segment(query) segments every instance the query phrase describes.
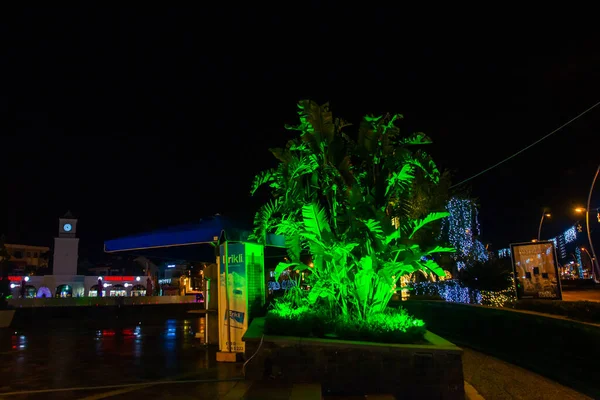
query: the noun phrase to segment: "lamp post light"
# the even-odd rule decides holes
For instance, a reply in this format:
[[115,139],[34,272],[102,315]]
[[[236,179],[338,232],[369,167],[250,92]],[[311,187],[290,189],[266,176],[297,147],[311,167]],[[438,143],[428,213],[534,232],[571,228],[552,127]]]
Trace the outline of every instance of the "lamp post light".
[[[585,211],[586,215],[586,224],[588,239],[590,247],[592,258],[592,270],[595,271],[595,268],[599,268],[598,264],[598,260],[596,256],[591,236],[591,231],[589,219],[590,206],[592,194],[595,184],[600,172],[600,165],[599,165],[592,181],[588,196],[587,202],[587,206],[585,209],[580,207],[574,210],[581,213]],[[599,211],[599,207],[594,210]]]
[[545,218],[550,218],[551,216],[551,214],[547,212],[543,212],[540,221],[538,231],[537,241],[540,241],[541,239],[541,235],[542,225],[544,221]]

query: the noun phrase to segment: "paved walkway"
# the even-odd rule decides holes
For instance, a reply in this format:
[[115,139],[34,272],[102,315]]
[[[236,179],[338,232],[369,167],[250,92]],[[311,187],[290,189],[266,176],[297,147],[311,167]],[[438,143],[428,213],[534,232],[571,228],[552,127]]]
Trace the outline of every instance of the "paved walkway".
[[562,291],[563,301],[589,301],[600,302],[600,290],[596,289],[594,290],[588,290],[566,291]]
[[464,349],[463,362],[464,379],[476,389],[483,398],[490,400],[511,400],[515,399],[532,400],[574,400],[591,398],[539,375],[519,367],[469,349]]
[[[178,376],[179,383],[169,380],[88,388],[84,390],[70,389],[55,389],[15,393],[0,393],[0,398],[29,399],[77,399],[94,400],[109,399],[113,400],[139,398],[163,399],[174,398],[183,400],[190,399],[263,400],[291,400],[295,388],[282,386],[272,390],[263,383],[251,384],[240,379],[241,373],[241,365],[233,364],[219,364],[217,368],[211,368],[194,373]],[[464,349],[463,363],[466,388],[472,387],[476,390],[467,390],[467,400],[511,400],[515,399],[532,400],[551,400],[555,399],[566,400],[587,399],[591,398],[529,371],[475,351]],[[374,396],[335,397],[325,396],[323,400],[392,400],[393,396]],[[295,398],[310,400],[303,396]]]

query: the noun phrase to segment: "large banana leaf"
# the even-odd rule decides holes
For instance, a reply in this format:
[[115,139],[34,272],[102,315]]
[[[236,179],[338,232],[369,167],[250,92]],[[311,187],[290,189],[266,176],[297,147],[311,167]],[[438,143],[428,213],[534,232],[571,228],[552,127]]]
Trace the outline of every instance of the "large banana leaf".
[[421,132],[416,132],[405,138],[401,140],[401,143],[405,145],[421,145],[428,144],[432,143],[432,141],[425,133]]
[[293,263],[280,262],[276,267],[274,271],[274,274],[277,279],[281,273],[285,270],[292,267],[295,269],[293,270],[303,271],[309,268],[306,264],[302,263],[292,262]]
[[306,237],[312,237],[321,242],[331,238],[332,231],[328,222],[326,214],[323,208],[314,203],[303,205],[302,213],[304,228],[307,234]]
[[409,164],[404,164],[398,172],[392,172],[391,176],[387,179],[387,185],[385,193],[387,196],[393,188],[397,187],[402,190],[405,190],[411,185],[414,178],[413,167]]
[[274,169],[271,169],[264,171],[256,175],[253,182],[251,190],[251,195],[254,195],[257,189],[261,187],[263,185],[267,183],[273,182],[275,179],[275,173],[276,173]]
[[370,233],[374,236],[373,237],[381,238],[383,234],[383,230],[379,221],[373,219],[370,219],[366,220],[361,220]]
[[451,214],[447,212],[434,212],[429,214],[424,218],[417,221],[413,223],[412,230],[409,236],[411,240],[415,233],[424,226],[432,222],[449,216]]
[[423,262],[421,262],[421,265],[432,272],[441,277],[445,276],[445,271],[440,267],[438,263],[433,260],[427,260]]
[[329,104],[327,103],[320,107],[316,102],[309,100],[303,100],[298,103],[298,112],[300,120],[300,125],[296,126],[285,126],[288,129],[301,131],[303,134],[308,133],[319,138],[325,140],[328,144],[334,139],[335,127],[331,111],[329,109]]
[[373,288],[373,283],[376,276],[372,271],[360,270],[354,277],[354,284],[359,303],[362,309],[363,314],[367,307]]
[[427,153],[421,150],[415,152],[410,159],[411,164],[421,169],[431,181],[436,184],[439,183],[440,176],[441,174],[431,156]]
[[284,237],[287,250],[290,259],[296,261],[300,260],[300,256],[302,248],[301,245],[301,232],[302,224],[294,219],[292,215],[291,216],[283,217],[277,227],[276,233]]
[[286,164],[290,162],[292,156],[291,152],[287,149],[277,148],[273,148],[268,150],[280,161]]
[[304,175],[309,174],[316,170],[318,167],[316,156],[312,155],[300,157],[292,157],[288,165],[288,175],[289,179],[296,179]]
[[401,235],[401,233],[400,229],[396,229],[398,230],[395,230],[385,236],[384,243],[387,245],[391,243],[392,241],[400,239]]
[[326,282],[318,281],[311,289],[308,294],[307,298],[309,305],[315,305],[320,298],[328,299],[331,300],[335,300],[335,293],[330,287],[326,286]]
[[452,253],[456,252],[456,249],[452,247],[435,246],[435,247],[432,248],[427,250],[428,251],[424,252],[424,255],[427,255],[437,253]]
[[281,198],[277,198],[268,202],[261,207],[255,216],[254,223],[254,230],[251,238],[255,239],[261,243],[264,243],[266,239],[266,235],[270,229],[274,228],[275,224],[274,219],[275,214],[281,211],[283,205],[283,201]]
[[395,276],[399,277],[403,275],[415,272],[419,267],[412,264],[417,260],[411,259],[407,259],[409,260],[395,261],[391,260],[384,263],[383,267],[379,274],[380,276],[385,277],[390,277]]

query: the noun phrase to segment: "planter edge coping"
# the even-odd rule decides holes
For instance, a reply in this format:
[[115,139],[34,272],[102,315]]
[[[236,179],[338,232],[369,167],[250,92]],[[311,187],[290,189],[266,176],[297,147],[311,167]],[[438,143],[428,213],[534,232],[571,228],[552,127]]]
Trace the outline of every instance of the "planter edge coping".
[[529,315],[552,319],[570,323],[579,324],[589,327],[600,328],[600,323],[597,323],[572,319],[562,315],[545,313],[521,309],[517,309],[502,307],[494,307],[475,304],[470,304],[454,302],[449,302],[442,300],[412,300],[413,302],[417,302],[433,304],[443,304],[453,306],[461,306],[473,308],[486,309],[512,313]]
[[[401,349],[432,352],[439,351],[450,352],[458,354],[462,354],[462,349],[449,341],[427,330],[423,338],[430,344],[402,344],[356,341],[321,338],[307,338],[292,336],[278,336],[264,335],[264,340],[275,343],[293,345],[316,346],[336,346],[348,348],[376,348],[379,350],[396,350]],[[241,341],[248,342],[260,342],[263,336],[265,317],[254,318],[243,337]]]

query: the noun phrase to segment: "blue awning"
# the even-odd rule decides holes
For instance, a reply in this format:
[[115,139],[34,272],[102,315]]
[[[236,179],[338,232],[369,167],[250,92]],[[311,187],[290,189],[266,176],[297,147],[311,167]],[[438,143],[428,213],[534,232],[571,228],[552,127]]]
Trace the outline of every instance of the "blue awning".
[[[104,250],[109,253],[171,247],[186,246],[213,243],[218,241],[224,233],[229,241],[247,241],[250,234],[249,230],[241,229],[233,225],[232,222],[220,216],[215,217],[193,224],[189,224],[174,226],[165,229],[104,241]],[[283,238],[276,235],[267,235],[267,245],[279,247],[283,246],[284,242]]]

